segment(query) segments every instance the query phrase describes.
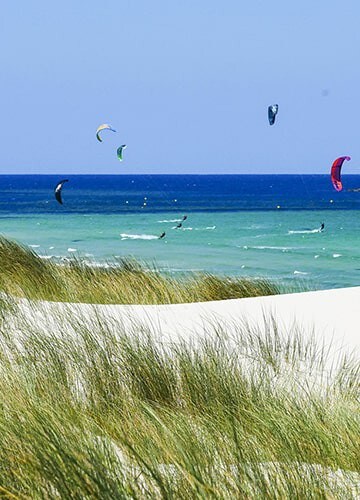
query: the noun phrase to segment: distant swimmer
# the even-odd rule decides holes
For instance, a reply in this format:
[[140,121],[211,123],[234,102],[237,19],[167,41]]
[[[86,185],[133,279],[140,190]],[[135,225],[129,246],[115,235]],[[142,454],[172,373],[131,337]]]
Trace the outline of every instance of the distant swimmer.
[[185,221],[187,219],[187,215],[184,215],[182,221]]
[[182,223],[180,223],[174,228],[178,229],[176,228],[181,228],[182,227]]
[[321,225],[319,229],[319,232],[322,232],[324,230],[325,226],[324,222],[323,224],[322,222]]
[[166,233],[164,231],[159,237],[159,239],[161,239],[165,237]]

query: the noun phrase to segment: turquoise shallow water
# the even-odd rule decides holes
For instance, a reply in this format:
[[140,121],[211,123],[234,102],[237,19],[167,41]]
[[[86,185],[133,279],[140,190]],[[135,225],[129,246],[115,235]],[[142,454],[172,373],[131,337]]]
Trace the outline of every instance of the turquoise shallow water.
[[[94,263],[103,263],[116,257],[133,256],[174,273],[189,271],[206,271],[219,274],[250,276],[264,276],[291,284],[300,282],[311,288],[326,288],[358,285],[360,278],[360,251],[359,247],[360,219],[358,210],[292,210],[209,212],[187,212],[188,218],[181,229],[175,229],[177,219],[181,219],[184,212],[171,211],[106,214],[102,213],[75,213],[9,214],[0,218],[1,233],[28,245],[41,256],[58,260],[76,255]],[[320,226],[321,222],[325,222],[325,232],[310,232]],[[158,237],[164,230],[167,236],[160,241]]]
[[[359,223],[360,207],[360,176],[354,175],[343,176],[344,189],[341,193],[334,190],[328,175],[154,175],[78,176],[69,174],[58,176],[41,175],[21,176],[0,176],[0,232],[29,246],[41,256],[60,262],[75,255],[97,265],[119,257],[132,256],[175,274],[190,271],[204,271],[223,275],[264,276],[290,285],[300,283],[309,288],[327,288],[358,285],[360,276]],[[69,178],[63,190],[63,205],[58,204],[54,196],[54,187],[61,178]],[[185,213],[188,217],[182,228],[174,229]],[[325,222],[325,231],[321,233],[315,231]],[[159,241],[158,236],[165,231],[167,236]]]

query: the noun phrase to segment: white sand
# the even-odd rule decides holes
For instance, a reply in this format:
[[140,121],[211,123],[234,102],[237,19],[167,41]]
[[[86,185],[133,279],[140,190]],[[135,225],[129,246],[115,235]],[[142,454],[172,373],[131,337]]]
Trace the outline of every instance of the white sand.
[[97,315],[128,326],[143,324],[148,326],[161,341],[174,341],[181,339],[188,341],[208,335],[211,325],[218,324],[224,326],[228,333],[245,322],[264,328],[264,323],[273,317],[282,332],[288,332],[295,323],[299,326],[304,337],[314,335],[317,341],[332,345],[338,353],[343,348],[357,356],[359,350],[360,328],[360,287],[279,295],[265,297],[238,299],[200,303],[165,305],[107,305],[69,304],[42,302],[31,302],[20,300],[20,305],[27,317],[31,316],[38,321],[56,323],[57,312],[67,308],[67,318],[80,315],[90,320]]
[[154,306],[98,306],[102,311],[123,318],[128,315],[141,322],[160,326],[163,336],[171,338],[178,334],[185,339],[196,334],[203,335],[206,324],[217,322],[230,325],[245,321],[251,324],[262,324],[265,318],[274,317],[284,331],[289,330],[295,322],[302,327],[302,331],[309,334],[313,332],[319,341],[331,342],[340,347],[345,347],[349,350],[355,351],[359,348],[360,330],[360,287],[349,288],[261,297],[197,303]]

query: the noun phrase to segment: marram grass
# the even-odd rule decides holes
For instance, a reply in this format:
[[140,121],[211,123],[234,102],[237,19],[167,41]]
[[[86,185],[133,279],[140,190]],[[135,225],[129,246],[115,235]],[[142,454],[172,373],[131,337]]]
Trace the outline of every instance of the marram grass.
[[3,302],[0,320],[0,494],[6,498],[224,498],[335,499],[358,498],[360,494],[360,444],[359,363],[345,359],[330,375],[325,373],[326,351],[313,340],[305,342],[299,330],[281,336],[274,322],[269,321],[266,332],[253,331],[243,323],[227,337],[226,325],[213,325],[214,331],[196,345],[192,347],[181,342],[163,345],[143,326],[126,331],[122,325],[99,316],[92,321],[78,317],[70,334],[66,326],[69,318],[58,313],[56,332],[44,308],[42,326],[23,316],[17,305]]
[[75,258],[63,266],[41,258],[30,249],[15,242],[1,237],[0,242],[0,290],[15,296],[39,300],[91,303],[140,304],[164,304],[194,302],[272,295],[280,293],[279,287],[265,279],[233,278],[220,277],[205,273],[191,274],[176,279],[166,274],[162,274],[155,269],[148,269],[136,261],[125,259],[106,267],[92,267]]

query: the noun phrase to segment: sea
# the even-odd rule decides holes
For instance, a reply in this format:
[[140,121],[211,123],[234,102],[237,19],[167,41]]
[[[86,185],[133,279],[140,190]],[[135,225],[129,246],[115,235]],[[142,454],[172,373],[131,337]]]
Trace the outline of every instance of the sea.
[[[62,263],[75,257],[95,266],[118,265],[123,257],[133,257],[142,261],[150,271],[155,268],[175,276],[193,272],[203,272],[226,276],[264,277],[286,285],[309,289],[324,289],[360,285],[360,191],[360,176],[343,175],[343,192],[335,192],[327,175],[63,175],[4,175],[0,176],[0,231],[2,235],[26,245],[43,258]],[[61,179],[68,179],[62,190],[63,205],[54,200],[54,187]],[[323,222],[324,230],[318,231]]]

